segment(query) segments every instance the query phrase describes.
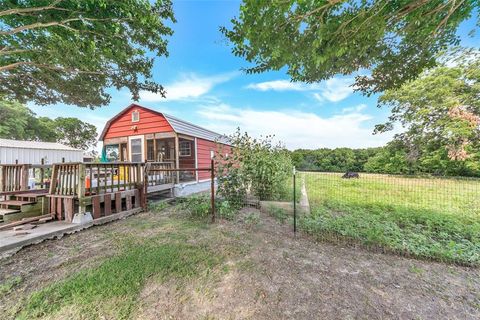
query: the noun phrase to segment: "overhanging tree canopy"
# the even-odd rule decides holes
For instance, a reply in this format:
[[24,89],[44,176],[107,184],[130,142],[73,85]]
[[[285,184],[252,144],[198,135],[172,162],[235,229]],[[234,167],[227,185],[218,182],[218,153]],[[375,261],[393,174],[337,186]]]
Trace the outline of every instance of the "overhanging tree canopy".
[[224,28],[220,29],[233,44],[233,53],[254,64],[251,68],[246,69],[248,73],[255,73],[286,68],[293,81],[315,82],[327,79],[337,74],[350,74],[359,70],[368,69],[372,73],[368,76],[357,76],[356,87],[366,93],[378,92],[399,86],[403,83],[416,77],[425,69],[435,66],[435,56],[441,51],[452,45],[458,44],[458,38],[455,33],[460,23],[470,17],[475,8],[480,7],[480,0],[376,0],[372,1],[340,0],[306,1],[302,0],[272,1],[243,0],[240,10],[240,17],[232,20],[233,25],[231,29]]
[[166,23],[174,21],[171,0],[157,0],[152,4],[147,0],[128,0],[116,1],[94,0],[83,1],[67,0],[0,0],[0,97],[23,102],[31,101],[41,105],[56,103],[74,104],[79,106],[91,108],[109,103],[110,96],[105,90],[110,87],[128,88],[136,101],[141,90],[147,90],[165,95],[162,86],[153,82],[151,78],[154,56],[168,56],[166,37],[173,33]]

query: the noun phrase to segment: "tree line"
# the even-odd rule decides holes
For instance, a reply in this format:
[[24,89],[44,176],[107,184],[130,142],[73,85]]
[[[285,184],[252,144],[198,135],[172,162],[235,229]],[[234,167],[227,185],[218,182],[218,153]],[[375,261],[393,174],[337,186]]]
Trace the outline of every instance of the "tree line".
[[73,117],[58,117],[54,119],[38,116],[26,106],[20,103],[2,100],[0,98],[0,138],[19,140],[53,142],[57,142],[86,151],[93,150],[97,143],[97,130],[95,126]]
[[328,172],[344,172],[351,171],[358,172],[392,174],[415,175],[461,176],[472,177],[480,177],[480,160],[478,157],[480,150],[476,152],[475,157],[470,157],[464,160],[455,160],[449,159],[447,151],[432,150],[432,152],[428,153],[417,159],[412,158],[407,147],[398,141],[392,141],[383,147],[369,148],[339,148],[331,149],[327,148],[313,149],[299,149],[289,152],[294,166],[299,170],[308,170]]

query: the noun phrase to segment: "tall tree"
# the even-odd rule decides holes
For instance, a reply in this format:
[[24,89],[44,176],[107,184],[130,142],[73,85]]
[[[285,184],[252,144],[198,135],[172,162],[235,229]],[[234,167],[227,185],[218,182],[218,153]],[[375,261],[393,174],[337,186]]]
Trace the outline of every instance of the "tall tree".
[[63,143],[75,148],[86,150],[92,149],[96,145],[97,141],[97,131],[95,126],[91,124],[82,121],[76,118],[67,118],[59,117],[54,120],[55,130],[57,137],[57,142]]
[[349,74],[366,69],[370,70],[370,75],[361,75],[356,77],[356,88],[368,94],[396,87],[418,76],[422,71],[435,65],[435,55],[450,46],[458,44],[458,38],[455,33],[460,23],[469,18],[480,6],[480,0],[379,0],[369,1],[347,0],[328,0],[310,1],[305,0],[269,1],[243,0],[240,10],[240,16],[232,20],[232,28],[221,27],[221,30],[233,44],[232,52],[255,65],[245,70],[249,73],[256,73],[285,68],[293,81],[314,82],[324,80],[338,74]]
[[48,120],[37,119],[32,111],[28,108],[20,103],[0,100],[0,138],[23,140],[28,140],[55,141],[56,135],[50,123],[52,120],[48,118]]
[[406,150],[408,160],[412,162],[419,161],[426,168],[437,167],[437,171],[448,171],[450,166],[465,166],[478,171],[480,156],[480,51],[463,51],[452,60],[424,73],[417,80],[406,83],[399,88],[386,91],[379,99],[379,106],[391,108],[391,115],[386,123],[376,126],[376,132],[385,132],[393,129],[396,122],[404,126],[405,132],[396,135],[394,140],[401,141],[400,146]]
[[138,100],[140,90],[147,90],[164,95],[164,87],[153,82],[151,71],[154,61],[154,56],[168,56],[166,36],[170,36],[173,32],[167,23],[174,22],[171,0],[156,0],[153,4],[147,0],[128,0],[116,1],[94,0],[83,1],[71,0],[0,0],[0,97],[24,103],[30,101],[40,105],[59,103],[71,104],[91,108],[108,104],[110,96],[105,89],[112,87],[118,89],[126,87],[131,91],[134,100]]

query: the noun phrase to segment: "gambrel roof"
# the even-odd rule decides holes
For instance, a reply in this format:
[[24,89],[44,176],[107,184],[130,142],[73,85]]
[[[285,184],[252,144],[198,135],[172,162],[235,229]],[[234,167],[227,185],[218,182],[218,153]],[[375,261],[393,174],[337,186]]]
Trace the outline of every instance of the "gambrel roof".
[[114,121],[127,112],[131,109],[136,108],[140,108],[147,109],[152,112],[157,114],[165,118],[172,128],[174,132],[190,136],[212,141],[217,141],[224,144],[229,144],[229,140],[226,136],[207,129],[178,118],[173,116],[144,107],[140,105],[135,104],[131,104],[107,122],[100,136],[99,140],[103,140],[110,126]]

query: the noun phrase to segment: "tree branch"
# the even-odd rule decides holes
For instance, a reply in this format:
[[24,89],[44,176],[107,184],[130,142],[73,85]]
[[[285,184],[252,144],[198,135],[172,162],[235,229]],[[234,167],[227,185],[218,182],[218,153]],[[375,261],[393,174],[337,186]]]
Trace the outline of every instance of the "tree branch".
[[60,21],[56,21],[45,23],[40,22],[22,26],[6,31],[0,31],[0,35],[13,35],[20,32],[33,29],[49,27],[54,26],[60,26],[73,29],[65,24],[76,21],[112,21],[118,22],[132,20],[127,18],[123,19],[119,19],[107,18],[103,19],[87,18],[82,17],[80,18],[73,18],[67,19]]
[[16,62],[8,65],[2,66],[0,66],[0,72],[3,72],[11,70],[23,65],[29,66],[33,66],[35,67],[48,69],[52,70],[65,72],[70,73],[92,74],[95,75],[105,75],[108,73],[105,71],[100,71],[102,72],[94,71],[88,71],[75,69],[65,68],[60,67],[51,65],[39,64],[31,62],[25,61],[19,61],[21,62]]
[[0,11],[0,17],[2,16],[14,14],[19,14],[35,12],[50,10],[70,11],[70,10],[62,8],[55,7],[56,5],[62,1],[63,0],[55,0],[53,3],[47,6],[40,7],[26,8],[19,8],[4,10],[5,11]]

